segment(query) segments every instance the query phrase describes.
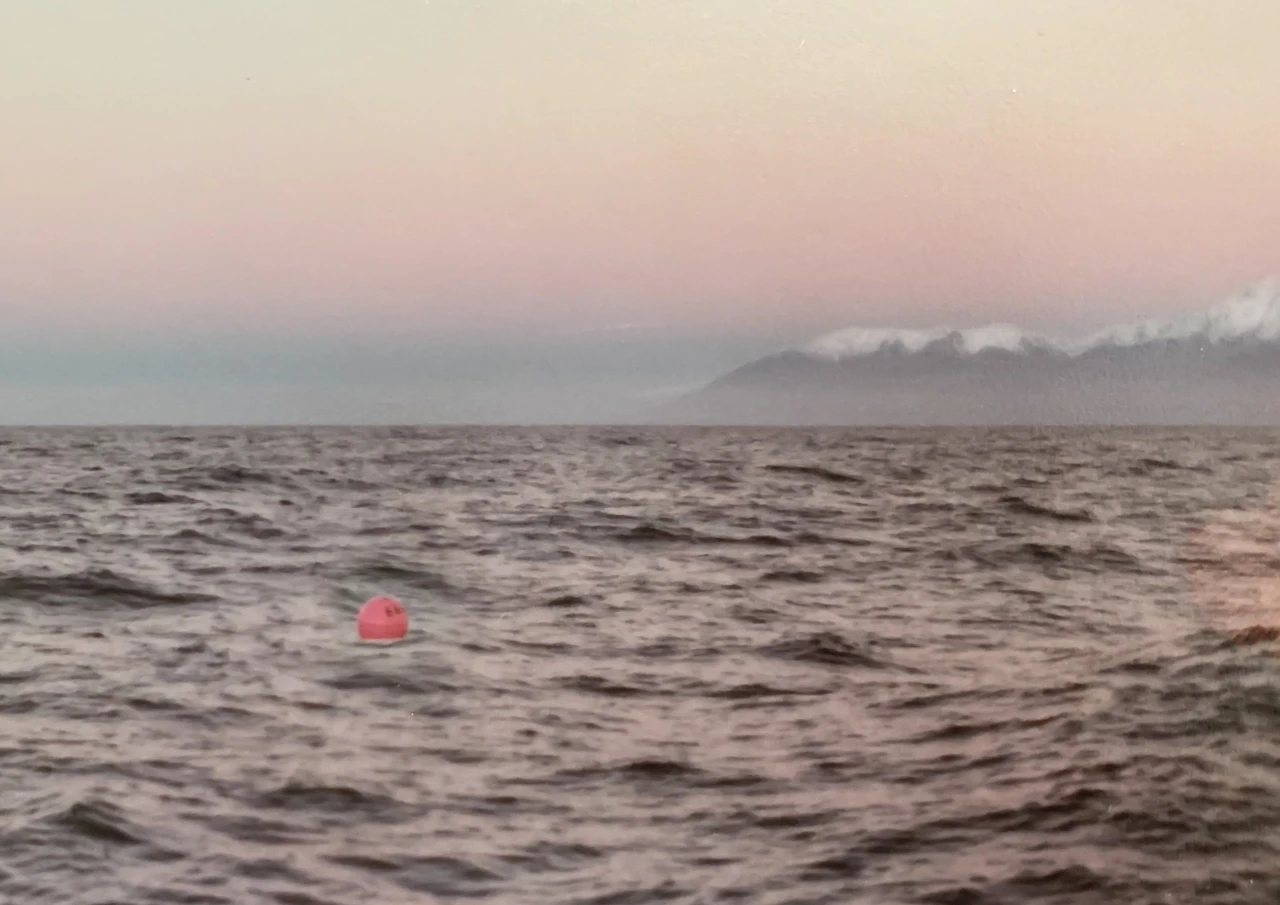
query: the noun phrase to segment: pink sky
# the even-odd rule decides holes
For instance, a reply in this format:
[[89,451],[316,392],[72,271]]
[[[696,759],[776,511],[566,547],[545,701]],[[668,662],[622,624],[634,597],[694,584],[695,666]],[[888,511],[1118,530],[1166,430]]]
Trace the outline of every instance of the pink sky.
[[58,329],[426,332],[519,327],[550,333],[639,323],[674,332],[989,321],[1071,326],[1200,307],[1280,268],[1280,4],[1242,0],[1177,9],[1165,0],[944,0],[889,3],[444,0],[368,4],[291,0],[206,3],[51,1],[0,10],[0,294],[11,322]]

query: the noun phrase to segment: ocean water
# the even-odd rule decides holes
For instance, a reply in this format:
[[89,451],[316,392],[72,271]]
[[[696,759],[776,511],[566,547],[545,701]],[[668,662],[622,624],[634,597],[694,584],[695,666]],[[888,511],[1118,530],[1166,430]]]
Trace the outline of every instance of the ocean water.
[[[1207,430],[69,430],[0,432],[0,901],[17,905],[488,903],[639,905],[643,903],[1272,903],[1280,898],[1280,662],[1275,644],[1232,644],[1234,629],[1280,621],[1280,432]],[[365,597],[396,594],[411,612],[411,635],[400,644],[359,644],[353,616]]]

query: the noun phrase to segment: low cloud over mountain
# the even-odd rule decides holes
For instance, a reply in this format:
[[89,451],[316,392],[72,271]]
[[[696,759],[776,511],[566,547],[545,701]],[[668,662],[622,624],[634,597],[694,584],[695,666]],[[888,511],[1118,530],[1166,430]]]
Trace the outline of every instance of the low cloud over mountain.
[[1169,320],[1120,325],[1080,338],[1058,338],[1029,333],[1008,324],[961,330],[942,328],[926,331],[852,328],[826,335],[803,347],[758,359],[675,401],[661,419],[681,423],[909,425],[1046,424],[1280,424],[1280,279],[1269,279],[1199,314]]

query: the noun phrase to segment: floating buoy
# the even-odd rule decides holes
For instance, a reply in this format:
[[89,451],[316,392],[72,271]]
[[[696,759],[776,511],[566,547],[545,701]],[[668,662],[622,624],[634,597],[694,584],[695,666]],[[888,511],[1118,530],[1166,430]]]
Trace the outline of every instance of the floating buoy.
[[361,608],[357,616],[357,627],[360,638],[364,640],[400,640],[407,634],[408,626],[407,612],[399,601],[390,596],[377,596],[368,600]]

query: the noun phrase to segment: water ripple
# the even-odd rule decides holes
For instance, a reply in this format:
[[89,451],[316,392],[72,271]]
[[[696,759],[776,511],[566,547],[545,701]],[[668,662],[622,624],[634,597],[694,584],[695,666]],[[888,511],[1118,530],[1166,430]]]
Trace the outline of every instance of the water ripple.
[[[0,708],[0,901],[24,902],[339,905],[352,902],[645,903],[1209,903],[1271,902],[1280,897],[1280,712],[1274,651],[1280,617],[1278,436],[1260,431],[1018,431],[313,429],[0,431]],[[401,596],[411,613],[413,632],[398,645],[359,645],[352,636],[355,608],[377,592]]]

